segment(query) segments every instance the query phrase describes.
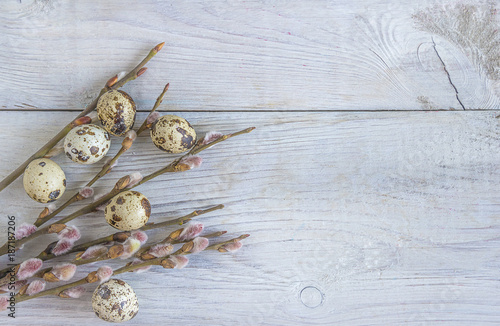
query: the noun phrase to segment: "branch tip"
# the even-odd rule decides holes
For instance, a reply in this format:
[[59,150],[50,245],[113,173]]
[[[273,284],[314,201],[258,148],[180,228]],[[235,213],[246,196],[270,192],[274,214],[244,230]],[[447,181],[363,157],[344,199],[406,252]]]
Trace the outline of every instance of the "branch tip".
[[159,52],[163,47],[165,43],[166,42],[163,42],[155,46],[154,50],[155,52]]

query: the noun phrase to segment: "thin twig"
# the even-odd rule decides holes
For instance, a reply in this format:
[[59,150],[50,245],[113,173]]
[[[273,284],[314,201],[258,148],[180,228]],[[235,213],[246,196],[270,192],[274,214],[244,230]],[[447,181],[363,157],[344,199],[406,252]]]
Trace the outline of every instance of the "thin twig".
[[[64,255],[57,256],[51,253],[52,243],[43,251],[35,257],[43,261],[47,261],[56,257],[62,257],[77,252],[83,252],[92,246],[114,241],[117,236],[125,232],[122,231],[90,241],[81,244],[74,247]],[[224,205],[220,204],[207,209],[197,210],[181,217],[158,223],[151,222],[145,225],[138,230],[146,231],[165,227],[175,225],[182,225],[192,220],[192,218],[224,208]],[[0,286],[8,283],[12,281],[10,273],[13,267],[8,267],[0,271],[1,278],[0,279]]]
[[[209,148],[216,144],[236,136],[248,133],[255,129],[255,127],[251,127],[234,133],[224,135],[209,144],[204,144],[198,143],[190,152],[175,160],[163,168],[146,176],[139,182],[133,186],[124,188],[118,191],[112,191],[93,203],[86,206],[62,219],[57,222],[40,229],[28,236],[17,241],[15,246],[19,247],[35,238],[48,233],[50,226],[56,224],[64,224],[80,216],[93,212],[98,207],[102,205],[118,194],[135,188],[156,177],[165,173],[183,172],[185,170],[180,162],[186,157],[200,153],[200,152]],[[8,242],[0,248],[0,256],[7,254],[8,248]]]
[[[123,153],[125,153],[130,147],[129,143],[124,140],[122,146],[112,159],[108,161],[96,175],[87,183],[85,187],[90,187],[98,180],[109,172],[111,167]],[[54,217],[71,204],[84,198],[80,197],[78,192],[75,194],[62,205],[51,213],[45,216],[41,215],[36,221],[34,225],[38,227],[42,225]],[[162,92],[156,101],[152,109],[151,108],[150,114],[156,111],[156,110],[161,103],[166,92],[168,90],[169,84],[167,84]],[[143,131],[147,129],[147,118],[146,118],[136,133],[138,137]]]
[[116,89],[121,87],[131,80],[133,80],[142,74],[146,70],[141,70],[148,61],[160,51],[164,44],[164,42],[154,47],[138,66],[131,71],[122,79],[114,83],[111,81],[116,78],[116,76],[112,78],[100,92],[98,96],[73,120],[69,123],[50,140],[9,175],[0,182],[0,192],[8,186],[22,174],[29,163],[35,159],[40,158],[49,152],[59,141],[65,137],[68,132],[72,129],[76,120],[86,115],[95,109],[100,96],[110,89]]
[[[132,271],[142,267],[157,265],[161,265],[164,260],[172,256],[179,255],[186,255],[191,253],[184,248],[190,248],[189,241],[181,248],[174,253],[169,255],[142,262],[142,263],[131,265],[133,264],[128,264],[122,267],[115,270],[112,275],[113,276]],[[16,303],[33,299],[44,296],[51,295],[56,295],[60,294],[64,290],[89,283],[86,277],[71,283],[70,283],[34,294],[30,296],[28,295],[16,295]],[[236,238],[223,242],[205,248],[205,250],[212,250],[220,247],[225,244],[241,240],[250,236],[246,234]]]

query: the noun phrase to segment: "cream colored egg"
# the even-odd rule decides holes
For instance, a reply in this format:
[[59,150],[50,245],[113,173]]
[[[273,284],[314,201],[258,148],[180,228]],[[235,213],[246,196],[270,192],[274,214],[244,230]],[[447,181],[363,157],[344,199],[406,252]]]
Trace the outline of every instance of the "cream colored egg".
[[69,158],[73,161],[82,164],[92,164],[97,162],[103,158],[109,150],[110,144],[110,137],[108,132],[99,126],[88,124],[90,125],[84,125],[73,128],[66,136],[64,142],[64,149],[67,156]]
[[196,140],[196,133],[193,127],[189,123],[188,121],[183,118],[173,115],[165,115],[156,120],[151,129],[150,135],[153,142],[158,148],[169,153],[181,153],[186,151],[193,146]]
[[110,133],[116,136],[122,136],[133,127],[135,121],[136,111],[136,106],[132,98],[125,92],[118,90],[110,90],[101,96],[98,101],[96,109],[100,120],[105,129]]
[[47,158],[34,159],[29,163],[24,172],[23,181],[24,188],[29,197],[39,202],[44,203],[52,202],[61,197],[66,189],[66,180],[65,173],[57,163]]
[[137,297],[134,291],[130,285],[123,281],[118,279],[110,279],[97,287],[92,296],[92,307],[96,315],[102,320],[110,322],[120,322],[127,321],[135,317],[139,310],[139,305]]
[[134,191],[125,191],[112,198],[107,204],[105,208],[105,217],[108,224],[120,230],[125,231],[135,230],[138,229],[148,222],[151,212],[151,208],[149,200],[141,193]]

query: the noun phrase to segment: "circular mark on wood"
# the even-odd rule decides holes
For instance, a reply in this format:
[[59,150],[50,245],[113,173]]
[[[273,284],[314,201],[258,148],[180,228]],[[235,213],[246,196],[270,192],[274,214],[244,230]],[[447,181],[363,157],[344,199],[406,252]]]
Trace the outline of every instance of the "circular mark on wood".
[[301,301],[306,307],[311,308],[315,308],[321,305],[323,302],[324,297],[321,291],[317,288],[313,286],[307,286],[300,291],[300,299]]

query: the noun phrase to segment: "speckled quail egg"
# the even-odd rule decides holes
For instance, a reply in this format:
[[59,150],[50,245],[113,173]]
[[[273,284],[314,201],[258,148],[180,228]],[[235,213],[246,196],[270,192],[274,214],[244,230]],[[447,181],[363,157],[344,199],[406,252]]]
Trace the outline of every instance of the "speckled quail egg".
[[130,285],[123,281],[118,279],[110,279],[97,287],[92,296],[92,307],[96,315],[102,320],[110,322],[120,322],[127,321],[135,317],[139,310],[139,305],[137,297],[134,291]]
[[135,230],[147,223],[151,213],[151,208],[149,200],[141,193],[134,191],[125,191],[112,198],[107,204],[105,208],[105,217],[108,224],[120,230],[125,231]]
[[91,125],[84,125],[73,128],[67,135],[64,141],[64,149],[67,156],[73,161],[82,164],[92,164],[97,162],[103,158],[109,150],[110,144],[110,137],[107,131],[98,126],[89,124]]
[[136,106],[132,98],[125,92],[118,90],[110,90],[101,96],[98,101],[96,109],[100,120],[105,129],[110,133],[116,136],[122,136],[133,127],[135,121],[136,111]]
[[193,146],[196,140],[196,133],[193,127],[189,123],[188,121],[183,118],[173,115],[165,115],[156,120],[151,129],[150,135],[153,142],[158,148],[169,153],[181,153],[186,151]]
[[34,159],[29,163],[24,172],[23,181],[25,192],[33,199],[42,203],[46,203],[54,201],[62,196],[66,188],[66,180],[65,173],[57,163],[47,158]]

